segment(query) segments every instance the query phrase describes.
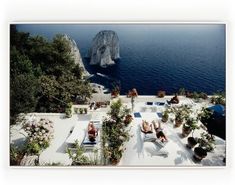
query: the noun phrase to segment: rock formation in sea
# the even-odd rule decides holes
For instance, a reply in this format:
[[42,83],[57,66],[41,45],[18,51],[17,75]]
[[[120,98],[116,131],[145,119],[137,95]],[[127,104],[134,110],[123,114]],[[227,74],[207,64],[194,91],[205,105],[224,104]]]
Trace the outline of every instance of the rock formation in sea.
[[82,60],[82,57],[81,57],[79,49],[76,42],[70,37],[68,35],[64,34],[63,36],[69,43],[71,48],[71,52],[73,55],[75,60],[75,64],[79,64],[80,66],[83,70],[83,76],[90,76],[90,74],[86,69]]
[[119,39],[116,33],[116,32],[109,30],[103,30],[105,31],[100,31],[94,38],[92,42],[92,45],[89,51],[88,56],[90,59],[90,64],[93,65],[99,65],[104,68],[110,65],[111,65],[115,64],[115,60],[119,58],[120,58],[119,49]]

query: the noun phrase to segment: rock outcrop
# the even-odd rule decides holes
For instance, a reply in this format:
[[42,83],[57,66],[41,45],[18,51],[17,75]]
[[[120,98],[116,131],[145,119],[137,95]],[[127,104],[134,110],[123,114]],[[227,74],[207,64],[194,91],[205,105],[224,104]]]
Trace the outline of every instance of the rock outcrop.
[[76,43],[73,39],[68,36],[69,35],[64,34],[63,36],[69,43],[71,48],[71,52],[73,55],[75,60],[75,64],[79,64],[80,66],[83,70],[83,76],[90,76],[90,74],[86,69],[82,60],[82,58],[80,54],[80,52]]
[[117,35],[114,31],[108,30],[103,30],[105,31],[100,31],[95,37],[92,42],[92,46],[91,47],[88,55],[90,59],[90,64],[93,65],[99,65],[104,68],[110,65],[116,64],[114,60],[120,58],[119,49],[119,39]]

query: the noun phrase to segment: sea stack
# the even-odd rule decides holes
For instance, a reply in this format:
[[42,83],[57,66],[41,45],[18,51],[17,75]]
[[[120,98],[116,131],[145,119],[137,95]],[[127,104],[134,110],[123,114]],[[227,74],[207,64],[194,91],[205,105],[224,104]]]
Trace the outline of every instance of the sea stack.
[[75,64],[79,64],[79,65],[83,70],[83,76],[90,76],[90,74],[86,69],[82,60],[82,58],[80,54],[80,52],[78,48],[77,43],[72,38],[65,34],[62,36],[68,41],[71,48],[71,52],[74,57],[75,63]]
[[91,47],[88,55],[90,59],[90,65],[98,65],[101,67],[105,68],[111,65],[114,65],[116,60],[120,58],[119,49],[119,39],[116,33],[116,32],[109,30],[102,30],[104,31],[100,31],[94,38],[92,42],[92,46]]

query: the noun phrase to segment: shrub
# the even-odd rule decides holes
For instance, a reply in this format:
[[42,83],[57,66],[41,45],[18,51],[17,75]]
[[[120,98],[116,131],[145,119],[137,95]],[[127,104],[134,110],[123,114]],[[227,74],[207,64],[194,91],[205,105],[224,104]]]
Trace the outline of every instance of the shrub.
[[199,146],[200,147],[204,149],[208,152],[210,152],[214,150],[215,146],[215,140],[214,136],[205,132],[204,132],[200,134],[202,135],[201,136],[198,140]]
[[77,115],[79,111],[77,110],[80,110],[76,107],[75,106],[74,111]]
[[186,93],[186,97],[191,98],[197,100],[201,98],[202,99],[207,99],[208,97],[206,93],[202,92],[198,92],[194,91],[193,93],[188,92]]
[[186,90],[184,88],[180,88],[178,91],[178,95],[181,95],[182,96],[186,95]]
[[225,106],[226,104],[225,93],[223,92],[218,92],[213,96],[211,98],[211,103],[216,104],[220,104]]
[[79,108],[79,113],[82,114],[83,114],[83,108]]
[[99,164],[98,150],[94,150],[93,153],[94,151],[94,157],[92,158],[93,157],[88,157],[84,155],[85,150],[84,149],[84,148],[80,146],[77,140],[76,140],[73,148],[77,149],[74,152],[70,149],[68,147],[67,152],[68,154],[70,159],[72,159],[72,164],[73,166],[82,165],[95,165]]
[[10,146],[10,165],[20,165],[20,163],[23,157],[25,152],[22,150],[21,150],[12,144]]
[[108,112],[108,117],[105,118],[103,122],[102,129],[102,141],[104,158],[106,159],[108,164],[111,164],[116,165],[120,160],[122,156],[122,154],[124,150],[124,143],[129,140],[130,136],[129,134],[129,130],[126,129],[128,124],[127,125],[125,121],[131,122],[129,121],[133,119],[132,118],[130,114],[130,110],[123,106],[120,100],[119,98],[119,100],[111,104],[110,108],[111,108],[110,112]]
[[111,92],[111,97],[114,98],[118,97],[120,93],[120,88],[117,84],[116,87],[115,85]]
[[68,118],[72,117],[72,103],[71,102],[67,104],[65,110],[66,117]]
[[38,122],[35,118],[33,121],[27,121],[24,123],[23,128],[27,134],[27,138],[26,151],[28,154],[39,154],[41,150],[42,150],[48,147],[50,142],[53,137],[53,133],[54,131],[52,122],[46,119],[40,119]]

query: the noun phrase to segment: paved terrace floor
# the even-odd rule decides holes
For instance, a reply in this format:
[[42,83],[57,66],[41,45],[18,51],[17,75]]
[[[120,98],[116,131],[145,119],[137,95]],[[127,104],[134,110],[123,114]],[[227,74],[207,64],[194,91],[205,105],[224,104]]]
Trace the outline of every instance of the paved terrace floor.
[[[118,166],[203,166],[224,166],[223,159],[225,156],[225,141],[216,137],[216,148],[214,152],[208,154],[208,156],[200,163],[195,163],[192,159],[193,152],[185,147],[187,140],[186,138],[181,138],[181,132],[182,128],[173,128],[173,123],[169,122],[166,124],[162,124],[164,132],[167,136],[169,141],[163,149],[163,150],[169,152],[168,157],[155,155],[158,150],[153,142],[143,142],[144,134],[140,132],[140,125],[143,120],[151,121],[153,120],[157,121],[159,119],[156,113],[164,110],[164,107],[160,106],[154,107],[146,105],[146,101],[159,102],[159,101],[163,102],[172,97],[167,97],[160,99],[153,96],[143,96],[136,98],[134,112],[140,112],[142,118],[135,118],[130,125],[130,133],[132,136],[130,140],[125,144],[126,149]],[[78,140],[82,140],[84,137],[84,132],[87,127],[87,123],[93,118],[95,113],[102,117],[106,115],[106,111],[99,110],[95,112],[91,112],[86,115],[75,114],[70,118],[65,119],[63,114],[36,114],[36,117],[41,118],[46,118],[54,122],[54,138],[48,148],[41,153],[39,160],[41,165],[49,163],[60,163],[64,165],[70,165],[72,161],[69,158],[65,151],[67,147],[66,140],[69,136],[71,131],[75,125],[79,125],[81,132],[78,136]],[[20,133],[24,133],[21,129],[21,125],[16,125],[11,128],[11,142],[20,145],[24,142],[25,136]],[[203,106],[209,106],[208,102],[193,103],[194,110]],[[131,106],[130,99],[123,96],[121,99],[130,109]],[[181,104],[192,104],[192,100],[180,97]],[[202,130],[197,130],[193,136],[198,136]]]

